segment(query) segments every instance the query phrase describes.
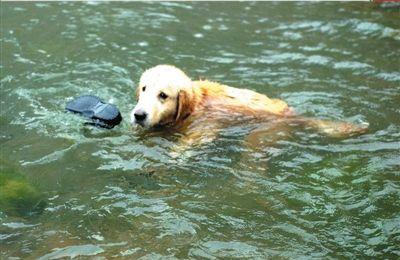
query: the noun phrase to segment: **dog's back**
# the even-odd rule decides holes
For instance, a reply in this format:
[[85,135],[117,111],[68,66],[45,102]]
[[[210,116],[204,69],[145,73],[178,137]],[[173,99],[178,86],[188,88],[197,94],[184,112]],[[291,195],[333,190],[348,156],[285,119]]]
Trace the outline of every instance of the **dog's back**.
[[195,96],[196,94],[201,101],[200,104],[205,107],[218,110],[220,111],[224,109],[231,113],[249,114],[261,116],[266,115],[278,115],[283,116],[294,115],[293,111],[284,101],[276,99],[271,99],[264,95],[251,90],[231,87],[214,82],[208,81],[194,81],[193,83]]

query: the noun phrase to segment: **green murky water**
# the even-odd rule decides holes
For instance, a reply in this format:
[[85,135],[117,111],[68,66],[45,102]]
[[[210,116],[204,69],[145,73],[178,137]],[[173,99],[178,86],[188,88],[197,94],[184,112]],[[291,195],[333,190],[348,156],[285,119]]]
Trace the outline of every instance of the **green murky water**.
[[[291,258],[395,258],[400,256],[400,18],[398,7],[387,8],[367,3],[133,3],[3,3],[1,10],[1,163],[43,196],[44,210],[35,214],[15,214],[3,208],[0,215],[0,258],[15,257],[48,259],[79,256],[146,258],[166,257],[171,258],[264,258],[268,257]],[[343,140],[329,139],[310,132],[299,131],[273,145],[260,144],[257,150],[245,145],[246,125],[225,129],[214,142],[190,150],[184,157],[177,159],[170,157],[170,149],[177,138],[159,133],[145,136],[131,130],[127,118],[135,103],[133,96],[136,82],[143,70],[160,63],[174,64],[183,69],[193,78],[206,78],[234,86],[248,88],[285,100],[299,112],[308,116],[356,122],[370,122],[370,132],[364,135]],[[83,126],[81,118],[64,112],[65,103],[74,97],[86,93],[94,94],[119,106],[125,119],[121,125],[110,131]]]

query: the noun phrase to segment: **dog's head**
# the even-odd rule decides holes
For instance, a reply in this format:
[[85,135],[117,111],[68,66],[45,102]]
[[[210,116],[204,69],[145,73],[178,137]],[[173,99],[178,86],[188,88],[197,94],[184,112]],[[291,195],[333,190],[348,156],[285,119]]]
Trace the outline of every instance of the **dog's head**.
[[147,70],[143,73],[136,91],[137,99],[138,100],[137,104],[131,113],[131,124],[138,124],[144,127],[150,127],[172,123],[176,122],[185,118],[190,114],[192,109],[191,102],[193,94],[191,79],[181,70],[171,65],[159,65]]

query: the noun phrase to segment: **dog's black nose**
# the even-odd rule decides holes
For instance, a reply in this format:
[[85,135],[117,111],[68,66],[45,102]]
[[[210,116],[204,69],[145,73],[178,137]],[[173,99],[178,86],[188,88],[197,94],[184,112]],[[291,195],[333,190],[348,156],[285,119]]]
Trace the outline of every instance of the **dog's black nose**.
[[134,114],[135,119],[138,121],[142,121],[146,119],[147,115],[148,114],[143,111],[139,111],[141,110],[137,111]]

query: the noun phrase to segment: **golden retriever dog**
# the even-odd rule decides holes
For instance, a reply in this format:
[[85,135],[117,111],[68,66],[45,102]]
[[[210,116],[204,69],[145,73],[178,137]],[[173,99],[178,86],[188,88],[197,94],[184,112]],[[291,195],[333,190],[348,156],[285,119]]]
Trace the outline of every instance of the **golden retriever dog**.
[[[182,70],[170,65],[159,65],[145,71],[141,76],[137,89],[137,104],[131,113],[131,123],[147,128],[160,127],[160,126],[171,127],[182,133],[181,144],[188,145],[197,144],[213,140],[216,136],[219,130],[236,122],[259,122],[260,126],[248,135],[249,142],[258,143],[260,137],[266,132],[270,135],[276,134],[289,126],[298,125],[313,129],[333,137],[343,137],[360,134],[367,131],[367,127],[355,125],[347,122],[338,122],[301,117],[295,114],[294,110],[283,101],[278,99],[273,99],[251,90],[235,88],[211,81],[203,80],[195,81],[188,77]],[[262,123],[274,121],[274,125]]]

